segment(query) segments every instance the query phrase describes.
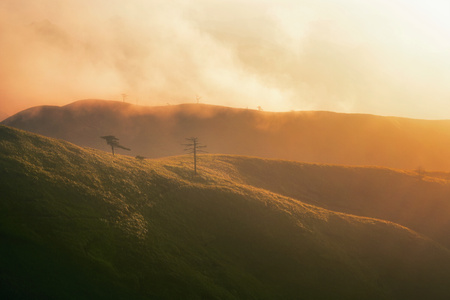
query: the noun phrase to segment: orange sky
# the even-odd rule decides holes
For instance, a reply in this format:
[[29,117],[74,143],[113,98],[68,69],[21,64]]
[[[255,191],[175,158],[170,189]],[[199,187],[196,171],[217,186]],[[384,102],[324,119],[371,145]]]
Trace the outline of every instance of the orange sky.
[[355,112],[435,119],[450,118],[450,2],[442,0],[374,0],[368,1],[346,0],[175,0],[171,1],[129,0],[1,0],[0,8],[0,119],[33,105],[53,104],[62,105],[84,98],[121,99],[122,92],[128,94],[128,101],[145,105],[159,105],[194,102],[197,96],[205,103],[279,111],[294,110],[327,110],[343,112]]

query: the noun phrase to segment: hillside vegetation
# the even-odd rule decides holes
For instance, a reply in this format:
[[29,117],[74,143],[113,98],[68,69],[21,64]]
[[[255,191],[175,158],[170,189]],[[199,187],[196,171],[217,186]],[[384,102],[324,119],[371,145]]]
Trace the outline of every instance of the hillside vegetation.
[[98,137],[108,135],[116,135],[124,145],[132,149],[131,155],[139,155],[151,158],[164,157],[183,154],[181,144],[186,137],[196,136],[207,145],[209,153],[219,153],[301,161],[306,162],[354,165],[373,165],[412,170],[421,167],[427,170],[450,171],[450,120],[416,120],[412,119],[359,114],[349,114],[326,112],[309,112],[305,111],[277,113],[199,104],[188,104],[157,107],[148,107],[113,101],[91,100],[82,100],[62,107],[50,106],[35,107],[21,112],[3,121],[4,125],[26,130],[47,136],[66,140],[76,144],[107,151],[109,147]]
[[[420,204],[419,190],[427,193],[430,206],[441,205],[448,190],[445,174],[417,181],[415,174],[380,168],[352,168],[260,159],[240,156],[208,155],[201,156],[198,176],[192,177],[191,156],[182,156],[153,160],[142,160],[79,147],[64,141],[44,137],[0,125],[0,238],[0,298],[8,299],[279,299],[447,299],[450,295],[450,253],[444,245],[448,243],[421,219],[429,215],[422,214],[428,204]],[[397,210],[397,206],[407,208],[405,220]],[[418,190],[407,191],[416,185]]]

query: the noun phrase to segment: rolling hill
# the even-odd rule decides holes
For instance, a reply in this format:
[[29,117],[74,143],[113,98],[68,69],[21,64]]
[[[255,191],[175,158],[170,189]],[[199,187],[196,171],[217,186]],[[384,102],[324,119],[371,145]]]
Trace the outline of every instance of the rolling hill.
[[108,151],[108,146],[98,137],[108,135],[116,135],[124,145],[132,149],[131,154],[152,158],[164,157],[183,154],[183,148],[180,144],[188,137],[195,136],[207,146],[210,153],[244,155],[309,162],[367,166],[371,165],[413,170],[420,167],[426,170],[450,171],[450,120],[419,120],[358,114],[347,114],[327,112],[293,112],[277,113],[224,107],[201,104],[190,104],[156,107],[147,107],[112,101],[92,100],[82,100],[62,107],[46,106],[30,108],[6,119],[2,123],[6,125],[51,137],[63,139],[79,145]]
[[449,192],[447,173],[430,173],[419,179],[416,174],[392,169],[312,164],[229,155],[201,155],[198,176],[192,176],[191,156],[179,156],[160,159],[142,160],[77,146],[65,141],[45,137],[0,125],[0,238],[0,298],[7,299],[247,299],[446,299],[450,296],[450,253],[447,239],[436,232],[437,223],[429,224],[423,219],[435,217],[441,222],[449,218],[444,201]]

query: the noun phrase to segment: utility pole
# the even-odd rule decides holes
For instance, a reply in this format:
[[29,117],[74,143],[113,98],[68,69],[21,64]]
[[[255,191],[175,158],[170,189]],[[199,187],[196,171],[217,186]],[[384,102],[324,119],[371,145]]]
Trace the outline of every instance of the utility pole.
[[198,142],[198,138],[196,137],[192,137],[190,138],[186,138],[186,140],[190,143],[184,144],[183,145],[187,147],[183,150],[186,151],[190,154],[194,154],[194,175],[197,175],[197,153],[206,153],[206,151],[200,149],[205,148],[206,148],[206,145],[202,145],[202,144]]

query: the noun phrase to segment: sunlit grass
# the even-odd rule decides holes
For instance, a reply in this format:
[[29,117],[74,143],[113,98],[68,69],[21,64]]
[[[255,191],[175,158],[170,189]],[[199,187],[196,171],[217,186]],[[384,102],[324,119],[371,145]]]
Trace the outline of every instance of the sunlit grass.
[[[11,283],[5,294],[65,298],[86,298],[231,299],[298,299],[300,294],[306,298],[386,299],[419,295],[437,296],[450,295],[445,283],[450,279],[450,256],[447,249],[437,243],[446,244],[447,240],[421,219],[434,213],[429,207],[418,204],[419,196],[428,195],[436,205],[449,194],[445,175],[436,180],[430,175],[419,182],[413,172],[378,168],[355,168],[212,154],[199,156],[198,176],[193,175],[192,157],[187,155],[153,160],[143,160],[80,147],[58,140],[46,138],[2,126],[0,130],[0,166],[2,170],[0,212],[0,234],[5,242],[1,249],[2,280]],[[408,214],[397,213],[396,207],[404,208]],[[25,285],[29,292],[20,291]],[[420,209],[428,213],[421,216]],[[407,200],[415,195],[417,199]]]

